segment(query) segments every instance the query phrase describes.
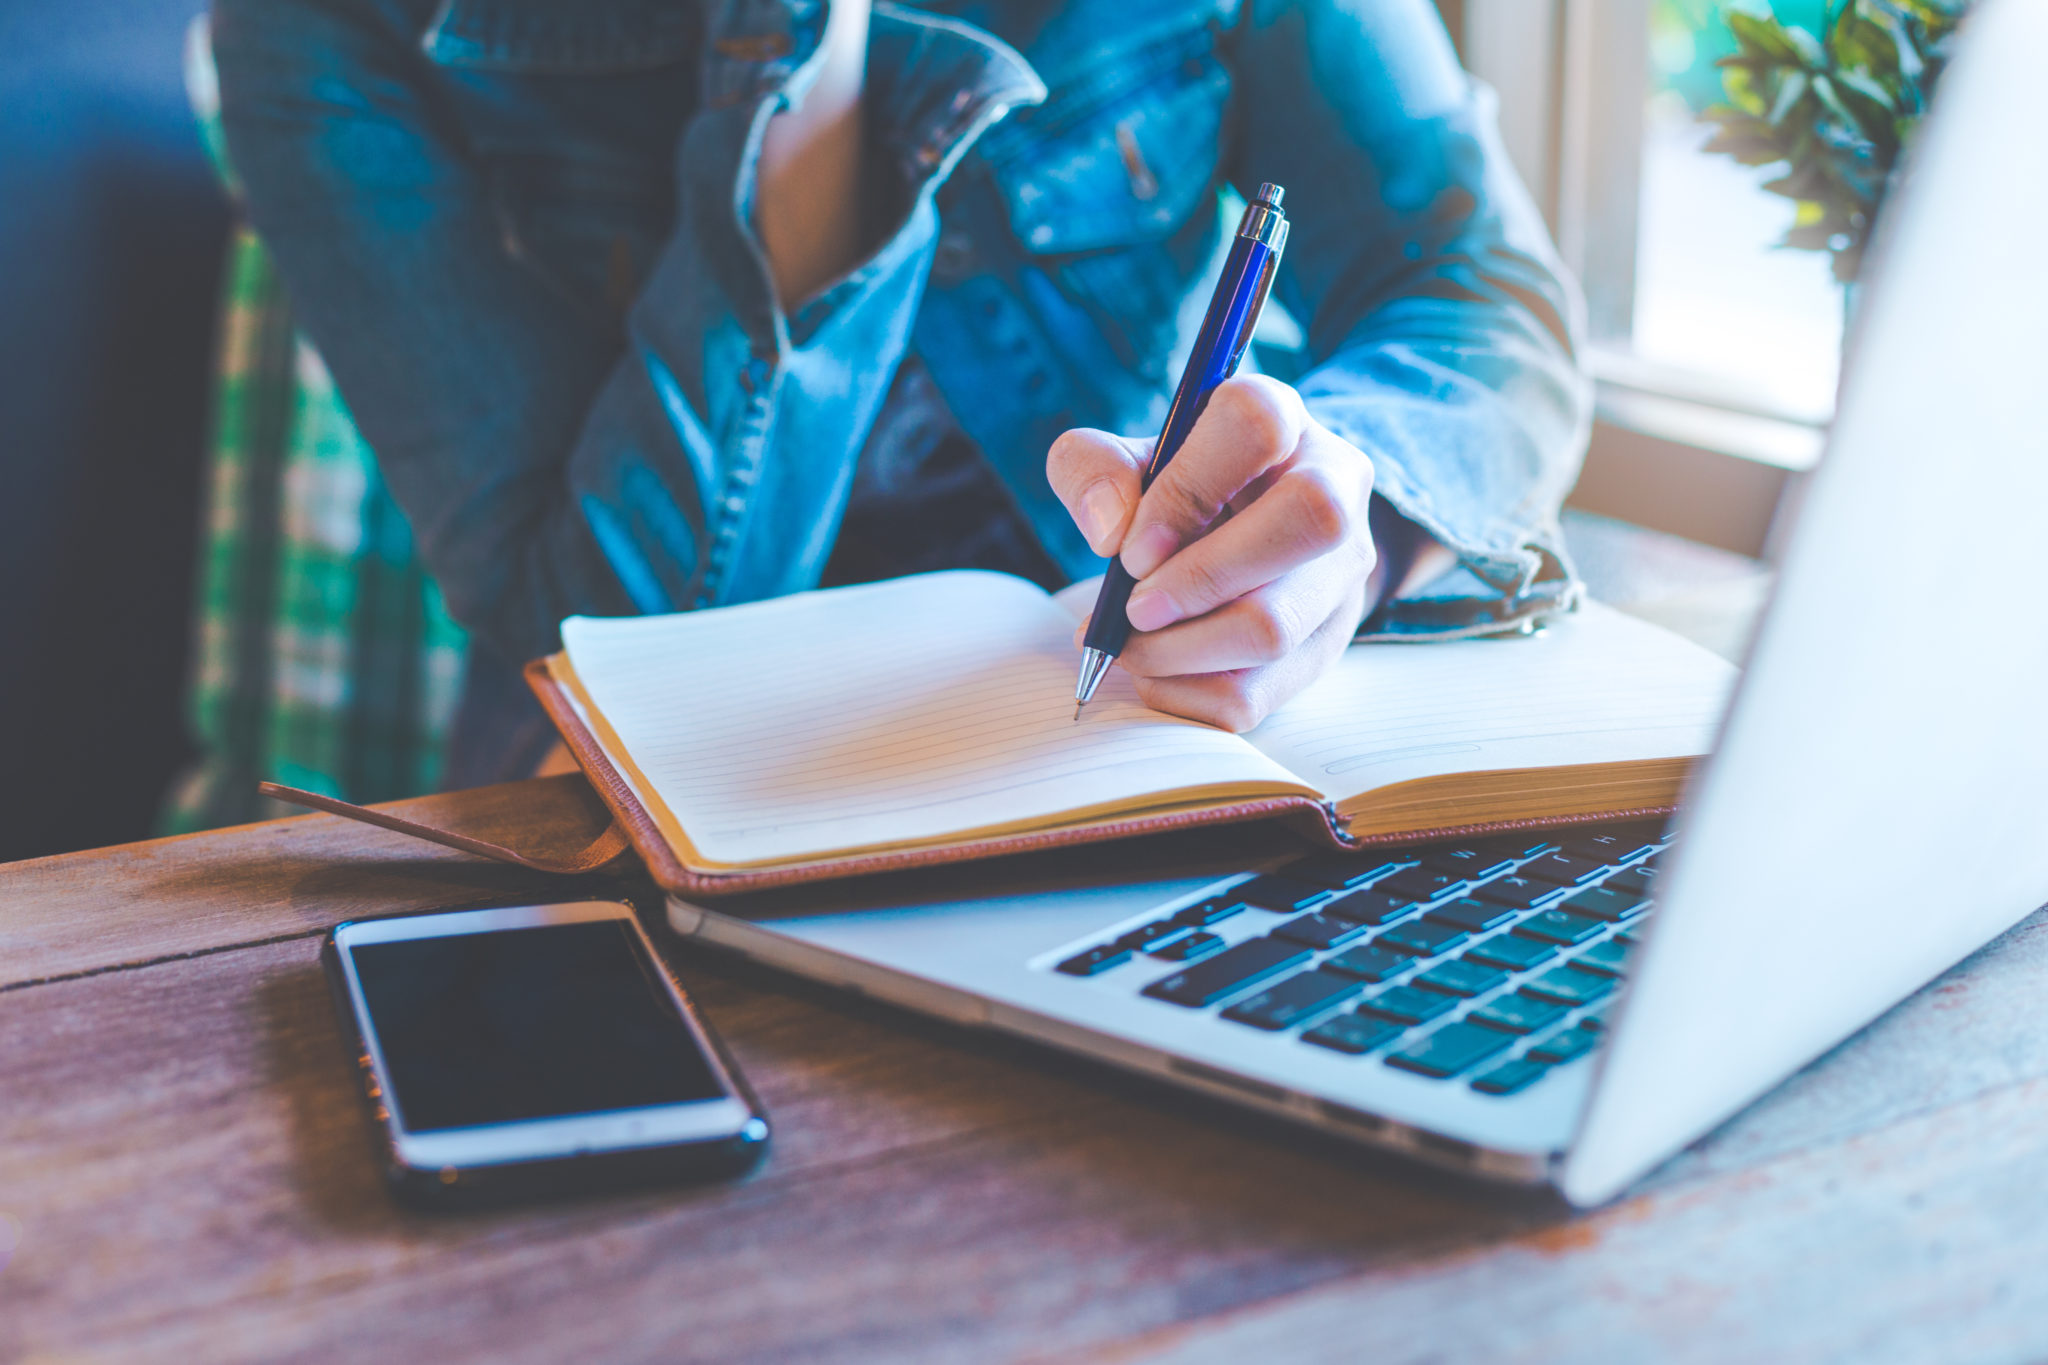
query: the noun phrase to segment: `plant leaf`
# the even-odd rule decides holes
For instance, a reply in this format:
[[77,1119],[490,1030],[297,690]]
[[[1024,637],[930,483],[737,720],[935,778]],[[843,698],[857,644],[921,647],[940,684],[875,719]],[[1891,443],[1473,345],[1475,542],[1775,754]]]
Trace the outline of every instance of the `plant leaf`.
[[1792,113],[1798,102],[1807,96],[1812,86],[1812,79],[1804,71],[1790,73],[1780,86],[1767,118],[1772,125],[1782,124]]
[[1804,29],[1794,26],[1780,25],[1780,29],[1791,44],[1800,61],[1810,69],[1823,70],[1829,65],[1825,52],[1820,42]]
[[1740,50],[1749,55],[1765,57],[1782,63],[1802,64],[1802,56],[1790,30],[1776,19],[1735,10],[1727,14],[1730,31],[1736,39]]
[[1720,0],[1735,52],[1717,61],[1726,100],[1701,114],[1715,129],[1705,149],[1754,167],[1782,163],[1785,169],[1761,188],[1794,202],[1794,222],[1781,244],[1791,248],[1829,251],[1836,279],[1853,279],[1890,175],[1946,64],[1948,47],[1969,0],[1829,0],[1819,35],[1769,16],[1725,7],[1730,0]]

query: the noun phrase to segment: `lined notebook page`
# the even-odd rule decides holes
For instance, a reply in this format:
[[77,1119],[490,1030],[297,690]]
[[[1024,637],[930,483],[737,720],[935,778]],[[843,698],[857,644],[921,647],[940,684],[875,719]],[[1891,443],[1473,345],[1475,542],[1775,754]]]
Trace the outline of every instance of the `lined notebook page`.
[[1299,783],[1241,738],[1145,709],[1121,672],[1114,669],[1078,724],[1073,721],[1074,620],[1034,585],[1004,575],[959,570],[701,613],[635,618],[572,618],[563,624],[564,647],[579,681],[646,781],[706,862],[728,865],[794,861],[860,847],[920,841],[1112,803],[1134,803],[1177,788],[1223,783]]
[[1600,604],[1591,604],[1536,636],[1433,644],[1354,645],[1324,677],[1250,734],[1253,744],[1335,801],[1412,779],[1449,773],[1688,757],[1708,753],[1737,670],[1716,655],[1675,635]]

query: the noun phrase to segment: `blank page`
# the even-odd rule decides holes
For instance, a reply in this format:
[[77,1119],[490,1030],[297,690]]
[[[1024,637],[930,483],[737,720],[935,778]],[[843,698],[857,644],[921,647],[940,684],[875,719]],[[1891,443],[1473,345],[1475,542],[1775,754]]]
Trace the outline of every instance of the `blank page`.
[[1353,645],[1326,675],[1249,735],[1254,744],[1334,802],[1417,778],[1456,773],[1692,757],[1709,752],[1736,670],[1717,656],[1675,634],[1591,602],[1537,635],[1440,643]]
[[1237,736],[1143,708],[1125,675],[1114,669],[1077,724],[1071,699],[1079,657],[1072,619],[1036,586],[1006,575],[956,570],[706,612],[641,618],[570,618],[562,628],[571,668],[648,789],[684,834],[703,866],[799,862],[858,849],[925,842],[996,827],[1058,824],[1060,815],[1122,804],[1144,806],[1177,789],[1252,782],[1299,792],[1300,783]]

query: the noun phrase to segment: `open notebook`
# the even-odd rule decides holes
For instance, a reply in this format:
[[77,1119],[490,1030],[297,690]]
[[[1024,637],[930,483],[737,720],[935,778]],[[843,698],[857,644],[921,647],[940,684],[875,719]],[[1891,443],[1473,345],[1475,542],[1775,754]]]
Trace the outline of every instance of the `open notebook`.
[[1693,757],[1707,752],[1735,670],[1705,649],[1612,610],[1593,605],[1536,636],[1428,645],[1354,645],[1316,684],[1246,736],[1147,710],[1115,669],[1078,722],[1073,719],[1074,618],[1038,587],[1005,575],[958,570],[683,615],[566,620],[563,652],[529,666],[528,678],[650,867],[670,889],[705,893],[1012,851],[1210,821],[1289,815],[1333,844],[1669,809]]

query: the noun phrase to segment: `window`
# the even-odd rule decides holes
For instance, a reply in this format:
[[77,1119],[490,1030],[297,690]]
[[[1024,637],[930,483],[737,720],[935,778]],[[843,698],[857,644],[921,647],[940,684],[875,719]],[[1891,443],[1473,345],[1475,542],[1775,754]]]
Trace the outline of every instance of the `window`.
[[[1792,216],[1792,203],[1760,188],[1775,173],[1702,152],[1710,131],[1698,115],[1722,96],[1717,59],[1733,50],[1717,0],[1652,0],[1649,15],[1649,72],[1639,194],[1638,248],[1630,352],[1648,365],[1706,377],[1719,385],[1726,401],[1746,401],[1756,411],[1814,424],[1826,421],[1832,410],[1842,335],[1843,304],[1825,255],[1776,247]],[[1817,29],[1825,20],[1825,0],[1777,0],[1778,18]]]
[[1774,246],[1792,220],[1792,204],[1760,188],[1773,175],[1700,150],[1709,134],[1697,113],[1721,97],[1716,59],[1733,49],[1723,13],[1732,3],[1818,28],[1828,0],[1438,0],[1468,68],[1498,91],[1507,148],[1547,214],[1563,255],[1585,285],[1589,314],[1589,363],[1599,384],[1599,423],[1575,503],[1732,548],[1759,552],[1788,479],[1815,461],[1833,404],[1843,305],[1824,256]]

